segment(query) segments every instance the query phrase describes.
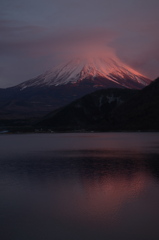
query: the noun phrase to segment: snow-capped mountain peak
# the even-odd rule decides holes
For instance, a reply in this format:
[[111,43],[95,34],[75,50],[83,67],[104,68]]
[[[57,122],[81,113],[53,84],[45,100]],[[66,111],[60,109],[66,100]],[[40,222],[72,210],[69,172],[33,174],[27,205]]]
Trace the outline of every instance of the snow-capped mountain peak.
[[22,90],[28,87],[39,86],[57,86],[69,84],[77,84],[87,79],[92,83],[94,83],[94,86],[100,85],[104,87],[111,86],[111,83],[116,85],[116,87],[139,88],[141,88],[149,84],[151,81],[131,68],[127,66],[118,59],[106,58],[108,59],[100,58],[76,58],[54,68],[35,78],[25,82],[19,85]]

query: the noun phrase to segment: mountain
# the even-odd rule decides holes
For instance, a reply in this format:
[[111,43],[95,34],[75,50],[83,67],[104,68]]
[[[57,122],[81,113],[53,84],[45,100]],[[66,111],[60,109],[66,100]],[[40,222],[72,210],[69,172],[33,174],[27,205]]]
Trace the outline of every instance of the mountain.
[[147,130],[151,131],[159,131],[159,78],[158,78],[149,85],[140,91],[130,99],[126,102],[124,103],[120,106],[113,112],[111,120],[114,125],[115,125],[116,129],[125,130],[139,130],[143,131]]
[[44,116],[46,114],[51,111],[67,104],[87,94],[99,89],[108,88],[122,88],[141,89],[152,81],[148,79],[124,64],[119,60],[115,58],[97,58],[99,59],[89,58],[81,59],[80,57],[58,66],[33,79],[26,81],[14,87],[4,89],[0,89],[0,113],[1,119],[19,118],[38,117]]
[[46,116],[44,119],[37,124],[37,127],[41,127],[45,129],[51,129],[55,131],[75,131],[79,130],[81,131],[85,130],[102,131],[118,131],[122,130],[131,131],[159,131],[159,78],[153,82],[142,90],[120,89],[107,89],[98,91],[85,96],[64,107],[54,111]]
[[89,130],[102,130],[103,128],[109,130],[111,125],[110,118],[112,111],[125,102],[135,94],[137,94],[139,90],[125,89],[117,88],[111,89],[102,89],[87,95],[77,100],[66,106],[56,110],[52,112],[45,116],[45,117],[35,126],[39,128],[49,129],[49,128],[55,131],[66,131]]
[[34,79],[25,82],[17,86],[22,90],[23,90],[29,87],[33,87],[38,86],[42,87],[47,86],[59,86],[69,84],[69,83],[74,84],[79,84],[86,80],[91,80],[90,85],[93,85],[93,87],[109,87],[113,86],[117,87],[136,88],[140,89],[150,83],[150,80],[140,74],[129,67],[125,65],[118,60],[118,62],[113,59],[109,58],[105,60],[105,59],[101,58],[97,59],[88,58],[84,59],[77,58],[70,61],[66,63],[62,64],[43,74]]

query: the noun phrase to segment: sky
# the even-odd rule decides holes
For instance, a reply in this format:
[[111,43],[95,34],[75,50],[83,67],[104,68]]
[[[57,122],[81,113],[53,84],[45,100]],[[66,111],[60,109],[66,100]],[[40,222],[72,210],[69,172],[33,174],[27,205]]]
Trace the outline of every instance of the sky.
[[10,87],[35,77],[58,64],[69,56],[77,55],[89,51],[102,52],[106,54],[112,50],[118,58],[131,67],[153,80],[159,76],[159,13],[158,15],[159,4],[159,0],[77,0],[1,0],[0,5],[0,88]]

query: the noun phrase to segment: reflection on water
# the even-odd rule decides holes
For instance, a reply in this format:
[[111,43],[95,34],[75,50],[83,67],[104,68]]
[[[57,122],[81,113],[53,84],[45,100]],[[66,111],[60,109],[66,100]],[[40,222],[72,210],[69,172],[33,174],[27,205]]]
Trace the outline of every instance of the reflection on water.
[[[152,135],[146,134],[147,138],[139,136],[143,141],[137,141],[141,145],[136,148],[136,141],[133,145],[131,140],[135,138],[133,133],[122,138],[122,144],[117,144],[121,138],[121,134],[102,134],[100,139],[100,134],[94,135],[94,139],[97,141],[96,148],[88,148],[81,146],[82,136],[80,135],[79,141],[80,147],[77,149],[77,138],[74,149],[72,142],[72,135],[66,137],[68,142],[71,141],[64,150],[64,144],[61,145],[61,150],[56,141],[58,141],[62,135],[51,138],[57,143],[52,147],[51,144],[42,150],[41,142],[36,147],[36,151],[31,151],[26,147],[22,146],[24,155],[12,150],[12,156],[11,154],[1,150],[2,156],[0,163],[0,222],[1,226],[0,239],[33,240],[68,239],[73,240],[84,239],[108,239],[112,240],[121,239],[159,239],[159,231],[158,227],[159,217],[159,155],[157,147],[159,142],[159,136],[152,137]],[[95,142],[90,139],[89,135],[84,135],[83,141],[87,140],[87,144],[95,146]],[[23,138],[24,142],[32,136],[21,135],[19,141]],[[13,136],[8,136],[9,147],[13,142]],[[111,138],[111,148],[105,143]],[[127,147],[123,150],[124,140]],[[17,146],[17,140],[15,139],[16,144],[15,149]],[[47,139],[50,141],[50,134]],[[9,148],[13,150],[14,146]],[[112,145],[114,137],[114,145]],[[66,140],[61,139],[62,142]]]

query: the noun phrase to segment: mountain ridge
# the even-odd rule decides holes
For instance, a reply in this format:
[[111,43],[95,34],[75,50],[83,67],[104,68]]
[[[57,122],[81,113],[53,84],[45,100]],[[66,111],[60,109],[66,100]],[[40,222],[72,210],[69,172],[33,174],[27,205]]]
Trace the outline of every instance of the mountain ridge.
[[98,91],[85,96],[83,98],[79,99],[72,103],[51,113],[38,123],[37,126],[46,129],[50,128],[54,131],[69,131],[136,131],[159,131],[159,78],[153,82],[142,90],[118,89],[107,89]]
[[[120,61],[119,60],[115,61],[116,60],[110,58],[106,59],[101,58],[97,59],[92,58],[90,59],[83,59],[77,58],[60,65],[42,74],[37,77],[17,85],[22,90],[28,87],[39,86],[54,86],[65,85],[69,83],[74,84],[82,81],[88,79],[94,81],[94,86],[99,84],[95,80],[98,78],[102,78],[114,83],[119,87],[136,88],[141,88],[145,86],[151,82],[150,80],[136,71],[127,66]],[[134,86],[133,84],[134,81]],[[104,83],[103,84],[104,87]]]
[[37,77],[10,88],[0,89],[0,119],[22,118],[21,119],[33,117],[41,117],[58,108],[66,105],[79,98],[96,90],[107,88],[120,88],[141,89],[152,81],[150,80],[128,67],[120,61],[116,61],[116,59],[91,59],[80,60],[80,59],[72,60],[40,75]]

